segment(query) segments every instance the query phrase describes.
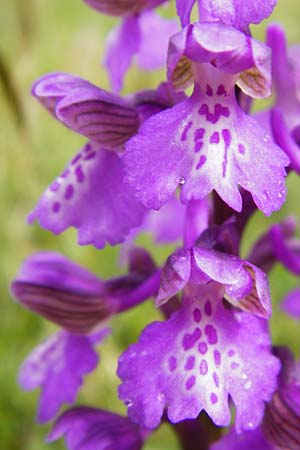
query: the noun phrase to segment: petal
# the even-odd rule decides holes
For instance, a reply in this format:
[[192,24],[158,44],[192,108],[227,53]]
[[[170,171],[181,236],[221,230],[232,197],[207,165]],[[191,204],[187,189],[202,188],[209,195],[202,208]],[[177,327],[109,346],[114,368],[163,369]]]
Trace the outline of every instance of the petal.
[[242,186],[245,190],[250,192],[256,205],[267,215],[280,208],[285,200],[285,188],[284,183],[285,171],[284,167],[289,164],[288,158],[280,148],[271,142],[269,137],[254,119],[243,112],[237,104],[230,84],[232,80],[231,76],[225,76],[211,66],[208,72],[208,66],[203,64],[201,91],[197,86],[191,98],[167,110],[153,116],[144,123],[137,134],[126,143],[126,150],[123,157],[127,174],[126,181],[136,189],[138,197],[147,208],[159,209],[181,184],[181,198],[184,203],[190,200],[204,198],[214,189],[231,208],[240,211],[242,207],[242,201],[238,186]]
[[275,143],[281,147],[286,153],[290,160],[290,168],[300,174],[300,149],[290,133],[288,129],[287,125],[281,112],[278,108],[272,109],[270,118],[271,120],[271,127]]
[[298,320],[300,320],[300,288],[296,288],[287,294],[287,295],[283,300],[281,304],[281,309],[284,311],[289,315],[294,318]]
[[[269,230],[259,238],[255,243],[247,257],[247,260],[264,271],[266,273],[270,272],[277,261],[277,257],[274,251],[274,244],[270,236],[270,230]],[[286,243],[287,247],[290,248],[288,243],[295,233],[297,228],[296,220],[292,217],[288,217],[278,224],[282,234],[282,237]],[[275,244],[276,246],[276,239]]]
[[[176,89],[184,89],[188,86],[192,79],[191,72],[191,62],[198,63],[210,63],[223,72],[233,74],[237,74],[237,82],[240,88],[247,94],[255,98],[263,98],[271,95],[271,57],[270,50],[266,45],[255,40],[234,28],[226,26],[220,23],[197,23],[186,27],[179,33],[173,36],[170,40],[168,59],[168,78],[173,84]],[[193,74],[197,77],[195,70]]]
[[271,15],[272,12],[277,3],[277,0],[257,0],[255,4],[246,0],[224,0],[220,1],[210,0],[201,0],[199,3],[201,20],[206,21],[214,20],[218,19],[225,24],[236,28],[243,31],[248,31],[249,23],[257,24]]
[[160,286],[158,294],[156,300],[156,306],[162,306],[166,301],[172,297],[182,289],[187,283],[190,277],[191,265],[191,256],[189,250],[178,250],[168,258],[166,263],[163,268],[161,276]]
[[287,239],[286,239],[281,226],[278,223],[270,228],[269,234],[270,238],[273,248],[274,253],[278,261],[280,261],[288,270],[296,275],[300,275],[300,255],[294,250],[292,246],[290,246]]
[[211,446],[211,450],[227,450],[231,449],[238,450],[251,450],[255,449],[260,450],[275,450],[267,441],[260,427],[255,430],[245,432],[241,434],[237,434],[235,430],[231,429],[229,433],[222,437],[219,442],[215,443]]
[[184,296],[181,308],[166,322],[156,322],[150,325],[143,331],[138,343],[131,346],[119,359],[118,374],[122,381],[118,394],[128,407],[128,413],[132,420],[144,426],[151,428],[158,426],[165,407],[171,423],[197,417],[203,408],[217,425],[226,427],[230,421],[230,411],[228,401],[229,394],[236,408],[236,418],[235,425],[238,432],[257,427],[263,417],[264,402],[269,400],[276,387],[277,375],[280,367],[279,362],[270,352],[270,339],[265,330],[265,323],[253,316],[242,312],[235,312],[224,307],[222,300],[222,291],[215,283],[191,289],[189,296]]
[[190,17],[192,9],[195,3],[195,0],[176,0],[176,4],[177,14],[179,16],[181,23],[182,26],[188,25],[190,22]]
[[69,450],[104,450],[108,449],[127,450],[140,450],[143,444],[144,438],[142,431],[139,427],[133,424],[129,419],[105,410],[82,406],[71,409],[63,413],[56,421],[51,432],[47,437],[47,441],[51,442],[63,436],[65,439]]
[[104,299],[108,296],[103,282],[88,271],[59,254],[46,252],[32,255],[23,263],[20,273],[12,284],[12,292],[15,297],[22,305],[72,333],[86,333],[91,331],[96,325],[105,320],[117,309],[117,301],[112,298]]
[[53,73],[40,78],[35,84],[32,90],[33,94],[48,111],[58,120],[71,129],[109,148],[122,148],[122,146],[127,139],[135,134],[139,126],[139,119],[136,111],[134,107],[130,106],[129,102],[115,95],[109,93],[93,85],[87,81],[74,76],[62,73]]
[[141,36],[140,46],[137,55],[137,65],[144,70],[154,70],[162,68],[166,64],[169,38],[179,30],[178,24],[177,20],[168,20],[151,11],[147,11],[140,15],[139,21]]
[[78,336],[63,332],[58,333],[50,337],[35,349],[33,351],[22,364],[19,375],[19,382],[23,389],[30,390],[41,387],[40,402],[38,412],[38,422],[45,422],[52,419],[58,412],[63,403],[73,403],[82,384],[84,375],[94,370],[98,363],[98,356],[93,347],[105,337],[110,330],[104,329],[93,336]]
[[106,46],[106,53],[104,61],[104,65],[108,71],[111,87],[113,91],[118,92],[122,89],[124,77],[131,64],[132,58],[139,50],[141,38],[141,34],[139,20],[139,16],[129,16],[122,21],[120,25],[119,25],[111,31],[107,39]]
[[[267,277],[261,270],[250,263],[237,257],[216,251],[198,247],[193,248],[194,262],[197,268],[212,280],[224,285],[226,293],[226,299],[235,306],[245,311],[256,315],[259,317],[268,318],[271,314],[271,306],[270,291]],[[198,280],[201,284],[202,279]]]
[[112,152],[87,144],[75,157],[64,171],[49,187],[42,196],[34,210],[30,214],[28,218],[29,224],[38,219],[42,227],[43,227],[57,234],[72,226],[78,229],[78,241],[80,245],[92,244],[101,249],[106,241],[111,245],[122,242],[131,229],[141,223],[144,212],[142,205],[135,199],[133,190],[123,183],[124,172],[122,163],[118,155]]

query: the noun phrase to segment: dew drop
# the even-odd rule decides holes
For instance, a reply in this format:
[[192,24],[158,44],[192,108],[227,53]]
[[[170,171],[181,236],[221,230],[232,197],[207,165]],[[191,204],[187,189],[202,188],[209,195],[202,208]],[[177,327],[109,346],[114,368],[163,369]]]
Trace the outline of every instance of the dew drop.
[[252,384],[253,383],[249,380],[245,382],[247,383],[244,384],[244,388],[247,390],[249,390],[251,388]]
[[270,135],[266,133],[263,139],[266,143],[267,142],[270,140]]
[[179,183],[177,184],[184,185],[186,181],[185,177],[181,176],[181,178],[180,176],[177,182]]

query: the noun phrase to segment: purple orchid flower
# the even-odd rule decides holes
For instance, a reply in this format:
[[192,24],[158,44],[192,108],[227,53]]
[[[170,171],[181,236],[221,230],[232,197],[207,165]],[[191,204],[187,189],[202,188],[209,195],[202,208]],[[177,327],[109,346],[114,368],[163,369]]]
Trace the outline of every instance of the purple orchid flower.
[[236,83],[248,94],[254,97],[262,97],[270,94],[269,52],[268,48],[235,29],[224,25],[212,23],[199,23],[189,26],[170,40],[168,64],[168,78],[178,90],[186,88],[194,78],[194,91],[190,98],[148,119],[141,127],[138,133],[125,144],[126,150],[123,157],[127,174],[126,180],[130,186],[136,190],[136,195],[146,207],[158,209],[166,202],[177,188],[181,185],[181,201],[185,203],[192,199],[202,199],[214,189],[231,208],[237,211],[242,210],[242,200],[238,185],[250,192],[256,205],[267,215],[280,208],[285,198],[284,167],[290,163],[284,152],[270,140],[270,138],[255,120],[243,112],[236,101],[234,87]]
[[182,95],[178,95],[165,83],[158,87],[157,91],[149,91],[141,92],[125,100],[96,87],[87,81],[68,74],[54,73],[40,78],[33,87],[32,93],[39,101],[55,118],[68,127],[90,139],[80,152],[74,157],[61,174],[46,190],[28,218],[29,224],[38,219],[41,226],[57,234],[72,226],[78,229],[78,241],[80,245],[92,244],[101,249],[107,242],[111,245],[121,243],[133,228],[140,226],[146,213],[146,209],[135,196],[134,189],[124,183],[125,171],[120,154],[127,139],[136,133],[141,121],[182,99]]
[[111,412],[99,409],[83,406],[79,406],[71,409],[63,413],[56,421],[51,432],[47,438],[47,442],[52,442],[60,437],[64,436],[70,450],[76,450],[80,448],[82,450],[104,450],[108,449],[129,450],[140,450],[150,431],[144,430],[134,424],[127,418]]
[[[20,370],[19,381],[25,391],[41,387],[40,405],[38,412],[38,422],[44,422],[53,418],[63,403],[73,403],[83,380],[83,376],[96,368],[99,358],[93,347],[103,340],[110,330],[102,327],[112,315],[131,308],[157,293],[159,285],[159,273],[148,253],[140,249],[131,250],[129,265],[129,274],[125,276],[103,281],[84,269],[61,255],[54,253],[40,253],[33,255],[24,262],[19,275],[12,285],[12,293],[22,305],[62,327],[63,330],[49,338],[35,349],[25,360]],[[102,329],[95,331],[100,325]]]
[[118,92],[122,89],[124,77],[131,64],[133,57],[136,57],[137,65],[144,70],[154,70],[162,68],[166,62],[168,44],[169,38],[178,31],[178,22],[175,20],[168,20],[161,17],[152,10],[167,1],[165,0],[142,0],[138,1],[110,2],[99,0],[83,0],[91,7],[103,13],[115,16],[121,16],[123,19],[121,23],[111,31],[108,37],[106,45],[106,53],[104,61],[104,65],[108,71],[112,90]]
[[[251,264],[232,255],[227,255],[206,247],[196,247],[185,251],[179,251],[170,257],[162,273],[161,286],[156,303],[161,306],[167,299],[172,298],[179,290],[183,290],[181,305],[166,322],[156,322],[147,326],[142,333],[138,343],[131,346],[120,358],[117,372],[122,381],[118,394],[128,407],[128,413],[132,420],[148,428],[154,428],[159,425],[162,414],[166,407],[169,420],[174,423],[187,419],[197,418],[201,410],[205,410],[217,426],[227,426],[230,421],[230,413],[227,396],[230,395],[236,407],[236,427],[238,432],[258,426],[263,416],[265,401],[269,401],[276,387],[279,362],[270,352],[270,341],[264,321],[252,314],[264,317],[270,316],[270,305],[269,290],[265,275]],[[224,297],[229,299],[239,310],[224,303]],[[254,337],[249,342],[248,336]]]

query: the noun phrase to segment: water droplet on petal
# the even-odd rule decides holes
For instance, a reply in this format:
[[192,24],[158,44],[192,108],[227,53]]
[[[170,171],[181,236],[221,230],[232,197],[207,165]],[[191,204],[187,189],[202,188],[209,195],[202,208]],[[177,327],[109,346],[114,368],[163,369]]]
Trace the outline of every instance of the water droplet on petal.
[[270,140],[270,135],[266,133],[263,139],[266,143],[267,142]]
[[252,384],[253,383],[249,380],[245,382],[247,383],[244,384],[244,388],[247,390],[249,390],[251,388]]
[[185,177],[181,176],[182,177],[179,177],[178,182],[179,183],[177,184],[184,185],[186,181]]
[[254,428],[254,424],[251,422],[250,421],[247,425],[248,429],[253,429]]
[[127,407],[133,406],[132,405],[132,401],[130,399],[126,399],[124,402]]

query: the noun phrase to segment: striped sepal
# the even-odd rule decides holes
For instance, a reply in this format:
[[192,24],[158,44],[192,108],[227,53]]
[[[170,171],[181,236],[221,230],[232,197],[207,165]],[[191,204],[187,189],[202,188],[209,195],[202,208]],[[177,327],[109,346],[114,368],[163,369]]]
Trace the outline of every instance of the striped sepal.
[[21,281],[17,281],[12,284],[12,291],[17,300],[24,306],[72,333],[81,334],[89,333],[95,326],[108,318],[113,312],[112,302],[108,305],[100,295],[75,292],[53,288]]

